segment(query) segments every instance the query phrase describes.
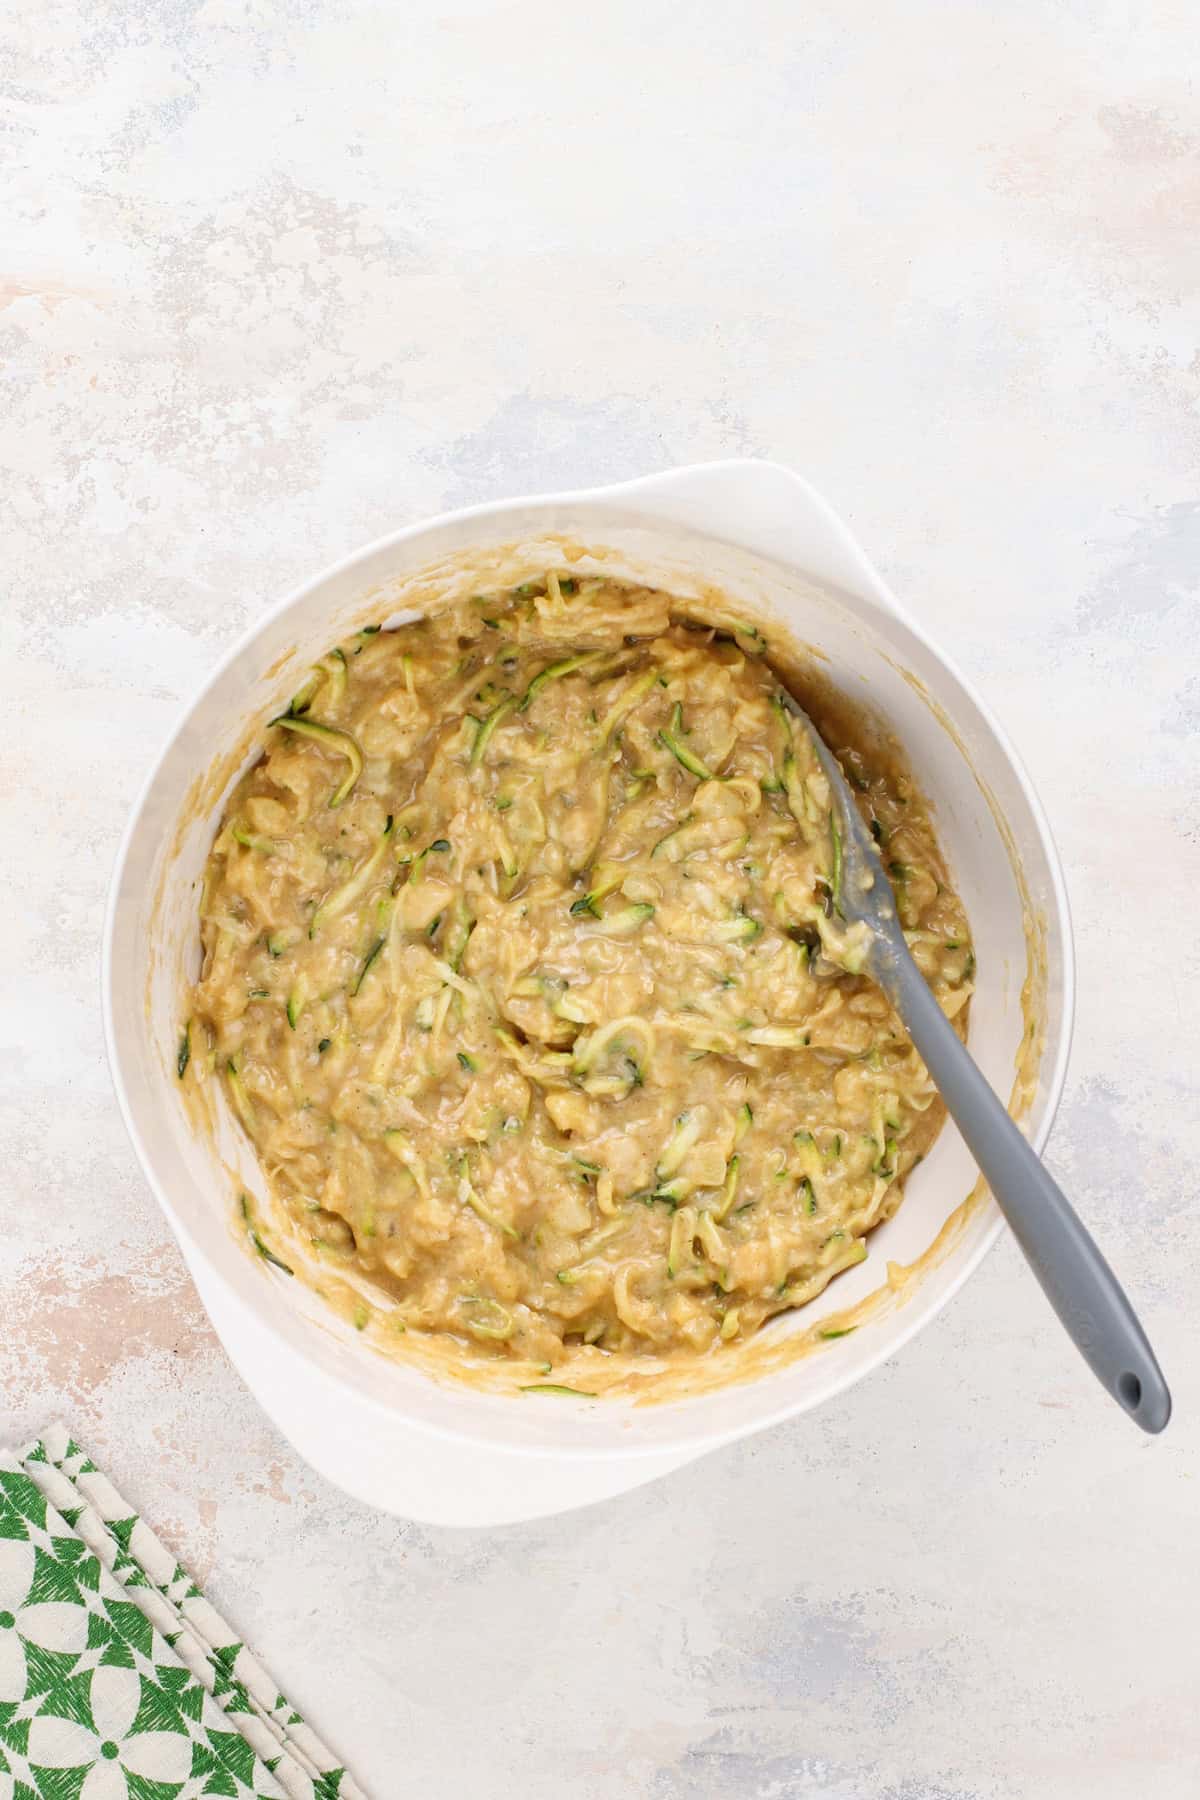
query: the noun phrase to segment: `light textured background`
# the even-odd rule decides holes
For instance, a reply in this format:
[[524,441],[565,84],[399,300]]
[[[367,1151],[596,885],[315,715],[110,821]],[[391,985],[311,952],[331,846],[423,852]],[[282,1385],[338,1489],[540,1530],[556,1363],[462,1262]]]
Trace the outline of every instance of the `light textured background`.
[[[1200,71],[1192,0],[811,0],[512,0],[386,6],[359,0],[18,0],[3,16],[0,290],[3,616],[0,1251],[1,1436],[19,1439],[61,1415],[162,1529],[377,1796],[768,1800],[1192,1800],[1200,1788],[1197,1063],[1200,854],[1200,433]],[[125,1140],[104,1069],[96,973],[104,891],[123,816],[182,699],[269,598],[355,543],[443,506],[735,453],[789,460],[839,505],[887,576],[994,700],[1039,783],[1063,851],[1078,924],[1081,1002],[1071,1080],[1050,1156],[1138,1298],[1176,1391],[1177,1419],[1163,1441],[1143,1441],[1099,1395],[1006,1241],[948,1312],[896,1361],[838,1404],[615,1503],[538,1526],[459,1536],[387,1521],[344,1499],[298,1463],[248,1398],[214,1340]]]

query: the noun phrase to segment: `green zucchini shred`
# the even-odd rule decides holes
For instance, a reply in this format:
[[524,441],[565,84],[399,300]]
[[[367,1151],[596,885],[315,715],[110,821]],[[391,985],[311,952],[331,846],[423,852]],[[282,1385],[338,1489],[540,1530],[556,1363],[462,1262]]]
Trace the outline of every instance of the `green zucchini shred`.
[[654,844],[651,850],[651,858],[656,858],[663,847],[678,835],[688,825],[693,821],[694,815],[689,812]]
[[319,666],[314,666],[300,687],[290,700],[288,711],[294,717],[302,716],[310,706],[323,677],[323,672]]
[[717,1205],[713,1210],[713,1220],[720,1224],[731,1211],[738,1187],[740,1164],[740,1156],[735,1152],[728,1160],[725,1181]]
[[266,1261],[290,1276],[294,1274],[292,1268],[284,1262],[271,1250],[262,1237],[255,1224],[249,1198],[246,1192],[242,1191],[239,1196],[239,1207],[242,1217],[246,1224],[248,1237],[258,1254]]
[[842,837],[836,814],[836,806],[830,810],[829,825],[831,844],[831,868],[830,885],[833,904],[838,915],[842,916],[841,894],[843,859]]
[[349,990],[351,997],[356,996],[360,990],[367,974],[383,949],[386,942],[386,938],[380,937],[374,943],[366,955]]
[[606,652],[600,651],[588,651],[568,657],[546,667],[531,680],[517,705],[517,710],[523,713],[528,710],[533,701],[549,682],[574,672],[593,663]]
[[520,1234],[512,1224],[504,1220],[488,1208],[476,1191],[471,1180],[468,1157],[465,1152],[459,1156],[458,1170],[459,1180],[458,1197],[460,1202],[470,1207],[483,1222],[515,1241],[519,1241]]
[[290,1276],[294,1276],[294,1270],[272,1251],[255,1228],[251,1227],[249,1234],[254,1247],[260,1256],[268,1263]]
[[602,934],[608,936],[629,936],[654,916],[656,910],[653,904],[647,902],[635,903],[604,915],[598,919],[597,930]]
[[230,828],[235,841],[244,847],[264,855],[276,855],[280,853],[280,846],[275,840],[257,835],[248,831],[240,825],[235,825]]
[[328,677],[331,692],[329,697],[335,707],[340,704],[346,692],[348,671],[346,657],[340,647],[336,646],[318,663],[319,669]]
[[444,946],[445,958],[455,973],[459,972],[476,921],[469,913],[461,896],[455,900],[453,916],[447,930]]
[[492,736],[500,723],[517,705],[516,696],[509,695],[498,703],[484,719],[476,722],[477,728],[469,759],[469,766],[474,768],[480,765]]
[[283,713],[268,723],[308,738],[344,756],[349,764],[347,775],[331,796],[329,803],[331,809],[338,809],[350,795],[362,772],[364,761],[362,750],[354,738],[346,732],[318,721]]
[[658,1157],[655,1170],[655,1178],[660,1188],[677,1172],[680,1166],[701,1135],[702,1126],[700,1118],[686,1108],[675,1117],[671,1133]]
[[450,840],[443,838],[439,838],[434,840],[411,861],[409,875],[409,882],[414,883],[421,879],[425,864],[430,854],[442,854],[451,851]]
[[[768,648],[768,641],[762,632],[755,626],[735,621],[730,624],[729,634],[740,649],[751,655],[764,655]],[[718,638],[726,637],[726,633],[718,633]]]
[[594,1393],[563,1384],[547,1383],[536,1383],[520,1386],[519,1391],[526,1394],[539,1393],[588,1398],[598,1398]]
[[587,913],[598,919],[602,918],[598,903],[619,887],[624,877],[624,871],[618,867],[610,867],[609,871],[602,878],[595,880],[589,890],[573,902],[568,909],[570,916],[581,916]]
[[235,1108],[248,1134],[252,1136],[256,1125],[256,1118],[252,1104],[244,1086],[239,1065],[236,1057],[229,1057],[226,1063],[226,1076]]
[[673,755],[683,768],[701,781],[714,780],[714,773],[682,740],[682,708],[677,702],[673,708],[669,725],[656,734],[656,741]]
[[378,844],[344,883],[333,891],[319,904],[310,921],[308,934],[310,939],[315,937],[322,924],[344,912],[368,888],[384,862],[393,832],[393,815],[389,814]]

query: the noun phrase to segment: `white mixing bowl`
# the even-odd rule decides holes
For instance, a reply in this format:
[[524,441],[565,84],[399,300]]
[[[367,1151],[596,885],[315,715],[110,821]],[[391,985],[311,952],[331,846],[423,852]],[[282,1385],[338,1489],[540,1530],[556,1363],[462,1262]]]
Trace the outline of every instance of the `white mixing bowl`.
[[[327,644],[404,603],[398,591],[419,572],[437,567],[434,590],[464,585],[453,561],[509,546],[503,573],[514,582],[545,567],[549,533],[610,553],[606,566],[681,592],[712,582],[741,603],[780,618],[799,642],[815,647],[835,683],[889,717],[927,794],[975,935],[979,980],[970,1015],[970,1047],[997,1090],[1008,1096],[1028,1022],[1021,998],[1031,947],[1040,943],[1045,975],[1035,1021],[1043,1049],[1024,1124],[1036,1146],[1045,1143],[1064,1078],[1073,1003],[1072,944],[1061,870],[1040,805],[1007,740],[979,698],[894,599],[836,516],[798,476],[773,464],[739,461],[689,468],[609,488],[475,507],[405,529],[355,554],[274,606],[232,650],[187,711],[153,768],[123,838],[110,898],[103,973],[106,1032],[117,1093],[138,1155],[230,1357],[267,1412],[307,1461],[349,1492],[393,1513],[440,1524],[481,1525],[554,1513],[625,1490],[839,1394],[898,1348],[939,1310],[979,1263],[1002,1226],[991,1200],[965,1210],[914,1281],[870,1313],[856,1331],[747,1379],[655,1405],[480,1392],[379,1355],[300,1285],[248,1254],[230,1224],[236,1183],[261,1188],[250,1148],[227,1120],[215,1145],[188,1122],[174,1069],[185,981],[197,972],[199,878],[225,798],[261,731]],[[900,1212],[871,1235],[869,1261],[839,1279],[805,1314],[770,1328],[777,1339],[878,1290],[887,1263],[909,1264],[922,1257],[972,1188],[976,1170],[950,1127],[912,1178]],[[215,762],[225,778],[202,782]]]

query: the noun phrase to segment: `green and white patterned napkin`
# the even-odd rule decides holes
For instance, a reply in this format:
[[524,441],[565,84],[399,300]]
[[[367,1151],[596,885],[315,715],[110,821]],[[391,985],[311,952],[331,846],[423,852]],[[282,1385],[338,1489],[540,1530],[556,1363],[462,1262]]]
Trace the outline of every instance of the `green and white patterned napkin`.
[[366,1800],[360,1788],[308,1727],[172,1555],[67,1434],[55,1428],[20,1457],[0,1453],[0,1800],[192,1800],[211,1795],[268,1800]]

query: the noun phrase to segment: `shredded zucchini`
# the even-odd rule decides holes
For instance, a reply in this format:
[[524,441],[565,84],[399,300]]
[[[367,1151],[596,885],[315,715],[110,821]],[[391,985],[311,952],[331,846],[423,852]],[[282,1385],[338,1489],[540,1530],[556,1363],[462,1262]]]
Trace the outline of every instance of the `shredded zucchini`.
[[513,1225],[500,1217],[482,1200],[472,1184],[468,1159],[464,1152],[459,1161],[458,1197],[461,1203],[469,1207],[483,1222],[517,1242],[520,1235]]
[[601,652],[590,651],[565,658],[542,669],[529,683],[518,704],[518,710],[525,713],[536,698],[549,683],[588,666],[596,661]]
[[348,771],[344,779],[333,792],[328,802],[330,809],[340,808],[354,788],[362,772],[363,758],[361,748],[348,733],[314,720],[284,714],[270,721],[272,725],[309,739],[344,756],[348,764]]
[[332,891],[314,912],[309,928],[309,938],[315,937],[324,924],[349,910],[369,889],[379,876],[389,851],[393,832],[393,816],[389,813],[382,835],[376,847],[343,884]]
[[286,1000],[286,1015],[289,1026],[293,1031],[296,1029],[307,1000],[307,982],[303,974],[299,974]]
[[357,996],[368,973],[384,948],[387,939],[381,937],[376,940],[367,953],[360,966],[349,989],[351,997]]
[[[702,620],[662,593],[555,566],[513,591],[488,590],[386,633],[364,627],[321,657],[230,798],[199,895],[203,963],[174,1056],[177,1076],[214,1074],[231,1112],[252,1142],[274,1199],[269,1250],[339,1300],[372,1341],[440,1335],[450,1356],[509,1359],[523,1391],[582,1394],[645,1358],[669,1365],[745,1342],[772,1315],[802,1306],[865,1255],[866,1233],[892,1212],[940,1122],[936,1092],[884,998],[861,969],[859,938],[841,916],[844,846],[822,766],[758,626],[728,613]],[[800,674],[806,705],[838,752],[889,864],[903,921],[943,1008],[961,1024],[975,974],[970,932],[921,798],[898,756]],[[301,1254],[290,1256],[275,1221],[291,1222]]]
[[601,915],[595,928],[597,932],[609,937],[628,936],[638,930],[654,916],[656,909],[652,903],[636,903]]
[[517,705],[516,697],[510,695],[501,700],[482,721],[478,721],[478,726],[470,755],[470,765],[477,768],[483,760],[489,743],[497,727]]
[[678,703],[673,707],[670,725],[659,732],[657,741],[673,755],[682,767],[702,782],[714,779],[713,772],[702,759],[683,742],[682,709]]

